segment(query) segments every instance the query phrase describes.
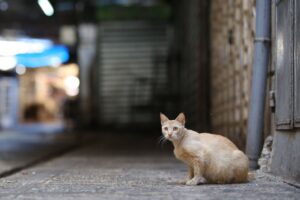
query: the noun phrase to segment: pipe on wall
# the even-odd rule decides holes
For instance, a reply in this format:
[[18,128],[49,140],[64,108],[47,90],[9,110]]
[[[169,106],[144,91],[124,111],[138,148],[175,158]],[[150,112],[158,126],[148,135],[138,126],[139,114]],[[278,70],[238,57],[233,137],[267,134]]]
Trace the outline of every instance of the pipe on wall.
[[271,0],[256,0],[256,34],[254,44],[254,62],[253,66],[252,87],[251,92],[249,113],[248,124],[248,129],[246,149],[246,153],[249,158],[250,162],[250,169],[257,169],[257,161],[260,155],[261,150],[262,146],[263,135],[264,117],[264,111],[266,92],[267,76],[270,54],[271,28]]

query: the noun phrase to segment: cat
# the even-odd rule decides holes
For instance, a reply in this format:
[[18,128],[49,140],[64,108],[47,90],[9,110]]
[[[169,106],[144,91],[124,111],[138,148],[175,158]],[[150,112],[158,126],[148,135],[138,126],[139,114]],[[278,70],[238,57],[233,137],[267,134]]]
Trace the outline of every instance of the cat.
[[165,138],[173,143],[175,157],[188,165],[189,170],[187,179],[183,183],[187,185],[196,185],[208,183],[222,184],[233,183],[239,183],[248,182],[249,161],[246,155],[241,151],[228,139],[220,135],[205,133],[199,133],[185,128],[185,117],[183,113],[180,113],[175,120],[169,120],[164,114],[160,113],[160,117],[162,128],[162,133]]

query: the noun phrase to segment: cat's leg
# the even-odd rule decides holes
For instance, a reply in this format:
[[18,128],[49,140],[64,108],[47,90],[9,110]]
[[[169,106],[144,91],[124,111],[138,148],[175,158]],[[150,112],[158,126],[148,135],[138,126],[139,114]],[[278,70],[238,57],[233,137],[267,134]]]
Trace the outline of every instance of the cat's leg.
[[179,181],[179,184],[186,184],[187,182],[187,181],[191,180],[194,176],[194,170],[192,166],[188,166],[188,173],[187,178],[183,179],[184,180]]
[[187,181],[186,184],[187,185],[198,185],[207,183],[207,180],[202,176],[194,176],[192,179]]
[[188,175],[187,179],[189,180],[193,178],[194,176],[194,168],[191,166],[189,166],[188,169]]
[[193,173],[194,177],[193,175],[192,179],[188,180],[186,183],[186,185],[196,185],[203,184],[207,183],[207,181],[203,176],[202,170],[200,165],[199,164],[195,164],[197,165],[194,165],[193,169]]

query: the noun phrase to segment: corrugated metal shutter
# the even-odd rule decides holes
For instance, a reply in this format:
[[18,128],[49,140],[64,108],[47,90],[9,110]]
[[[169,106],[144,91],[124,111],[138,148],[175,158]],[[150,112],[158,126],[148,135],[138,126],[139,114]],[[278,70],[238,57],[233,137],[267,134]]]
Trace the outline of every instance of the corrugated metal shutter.
[[154,95],[158,93],[162,93],[166,87],[167,80],[166,63],[168,42],[167,41],[167,25],[140,21],[124,21],[120,22],[104,22],[100,24],[99,31],[99,62],[100,67],[99,71],[100,83],[99,87],[100,119],[100,124],[127,124],[139,122],[149,122],[153,121],[153,115],[156,114],[156,119],[158,114],[153,111]]

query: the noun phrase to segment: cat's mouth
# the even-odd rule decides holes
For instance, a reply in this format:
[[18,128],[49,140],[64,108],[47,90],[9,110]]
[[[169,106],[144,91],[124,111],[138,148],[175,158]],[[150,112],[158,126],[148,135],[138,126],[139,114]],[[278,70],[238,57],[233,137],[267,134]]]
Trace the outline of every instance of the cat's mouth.
[[170,140],[174,138],[173,137],[172,135],[167,135],[166,138]]

